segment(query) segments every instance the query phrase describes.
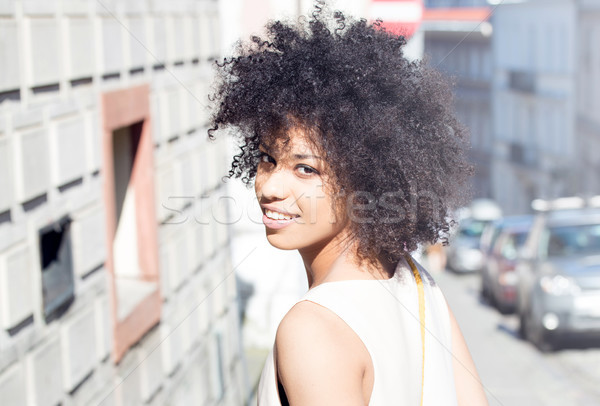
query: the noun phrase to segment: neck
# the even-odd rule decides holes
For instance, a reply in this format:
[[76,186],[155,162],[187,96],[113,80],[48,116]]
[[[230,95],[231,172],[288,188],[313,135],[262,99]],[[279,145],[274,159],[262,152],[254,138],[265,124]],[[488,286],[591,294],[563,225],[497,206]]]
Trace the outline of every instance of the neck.
[[318,246],[308,247],[298,250],[302,257],[307,275],[309,289],[318,285],[324,282],[333,281],[359,279],[389,279],[393,273],[393,265],[391,269],[387,264],[383,264],[378,261],[376,265],[371,265],[365,264],[359,267],[356,253],[357,241],[351,238],[347,232],[341,232],[331,240]]

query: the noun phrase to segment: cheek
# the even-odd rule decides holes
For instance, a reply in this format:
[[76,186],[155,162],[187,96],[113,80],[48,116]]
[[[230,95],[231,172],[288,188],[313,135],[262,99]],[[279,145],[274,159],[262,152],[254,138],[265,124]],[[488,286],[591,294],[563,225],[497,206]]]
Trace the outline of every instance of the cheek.
[[325,221],[318,221],[321,225],[329,227],[336,224],[338,221],[333,203],[333,197],[329,194],[323,191],[322,187],[320,187],[315,190],[311,200],[313,205],[316,209],[316,214],[319,220],[323,219]]
[[327,199],[327,206],[329,221],[335,228],[343,226],[345,223],[345,219],[344,212],[340,208],[335,206],[332,199]]
[[326,212],[330,223],[334,228],[342,227],[346,225],[347,221],[347,216],[345,206],[345,199],[339,195],[332,192],[328,192],[325,196],[322,203],[323,207],[323,212]]

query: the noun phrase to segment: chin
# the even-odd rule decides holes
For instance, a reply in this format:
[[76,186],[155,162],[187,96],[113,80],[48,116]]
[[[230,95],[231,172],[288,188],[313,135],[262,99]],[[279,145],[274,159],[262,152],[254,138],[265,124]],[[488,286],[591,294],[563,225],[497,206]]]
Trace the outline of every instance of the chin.
[[270,244],[274,247],[283,250],[296,250],[302,247],[295,241],[287,236],[275,233],[271,233],[267,231],[267,239]]

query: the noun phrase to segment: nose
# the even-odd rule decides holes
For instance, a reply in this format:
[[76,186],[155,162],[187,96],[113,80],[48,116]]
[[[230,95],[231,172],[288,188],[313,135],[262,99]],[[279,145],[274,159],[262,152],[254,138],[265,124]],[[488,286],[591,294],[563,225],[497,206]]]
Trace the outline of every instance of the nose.
[[286,198],[287,194],[286,178],[285,171],[281,169],[275,170],[265,173],[257,174],[256,184],[257,188],[256,192],[259,198],[271,201],[282,200]]

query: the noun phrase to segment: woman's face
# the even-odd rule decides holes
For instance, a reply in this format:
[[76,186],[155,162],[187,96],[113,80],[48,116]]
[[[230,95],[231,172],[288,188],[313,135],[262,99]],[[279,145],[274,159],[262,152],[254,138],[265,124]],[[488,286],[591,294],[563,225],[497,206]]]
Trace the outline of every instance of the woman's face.
[[311,248],[317,249],[325,245],[343,229],[346,223],[334,210],[334,200],[333,191],[327,186],[331,183],[326,181],[326,163],[303,130],[295,128],[288,131],[289,140],[283,149],[283,142],[280,138],[270,145],[260,144],[261,160],[258,166],[255,182],[255,191],[262,210],[267,237],[271,245],[285,250]]

